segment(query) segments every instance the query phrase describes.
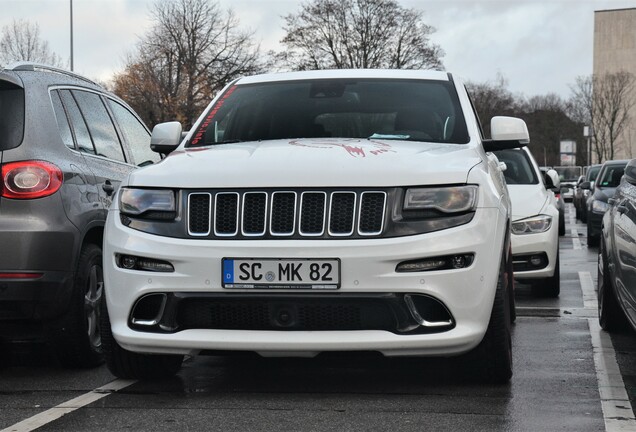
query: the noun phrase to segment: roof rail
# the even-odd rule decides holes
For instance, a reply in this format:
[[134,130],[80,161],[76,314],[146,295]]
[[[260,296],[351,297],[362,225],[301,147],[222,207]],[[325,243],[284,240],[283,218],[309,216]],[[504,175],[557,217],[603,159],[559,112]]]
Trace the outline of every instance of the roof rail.
[[71,72],[67,70],[44,64],[32,62],[24,61],[18,61],[20,62],[15,62],[5,67],[6,70],[19,71],[37,71],[39,70],[57,73],[73,77],[87,82],[97,86],[102,87],[101,85],[94,81],[81,75]]

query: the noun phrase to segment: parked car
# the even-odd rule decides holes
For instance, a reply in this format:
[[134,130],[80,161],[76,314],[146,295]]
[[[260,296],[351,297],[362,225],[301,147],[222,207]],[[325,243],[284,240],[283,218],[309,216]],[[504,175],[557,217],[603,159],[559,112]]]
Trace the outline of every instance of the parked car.
[[586,203],[590,196],[594,186],[594,182],[600,171],[602,164],[596,164],[588,167],[588,168],[582,182],[579,183],[575,189],[573,204],[574,204],[576,213],[576,218],[583,222],[587,222],[587,208]]
[[104,248],[106,307],[101,326],[108,367],[116,376],[143,378],[172,375],[179,370],[183,356],[215,351],[253,351],[265,356],[314,356],[323,351],[377,351],[388,356],[415,355],[454,356],[466,353],[481,377],[497,382],[507,381],[512,374],[510,329],[514,308],[510,233],[511,215],[508,194],[498,161],[489,151],[525,145],[529,139],[526,124],[520,119],[497,117],[491,120],[492,140],[484,140],[464,85],[450,74],[430,71],[373,70],[333,70],[251,76],[231,83],[209,104],[181,145],[181,124],[174,122],[154,126],[151,143],[157,151],[172,152],[161,163],[133,172],[124,183],[108,216]]
[[583,173],[582,167],[578,166],[557,166],[553,168],[559,175],[561,186],[561,197],[565,202],[569,202],[573,201],[574,193],[574,189],[576,185],[577,180]]
[[601,232],[601,225],[604,213],[609,208],[608,199],[613,196],[616,188],[619,184],[628,160],[614,160],[612,161],[606,161],[602,166],[594,185],[592,193],[586,204],[587,208],[587,240],[588,246],[598,246]]
[[600,326],[610,332],[623,330],[629,328],[636,329],[636,159],[632,159],[625,168],[625,174],[613,197],[609,199],[609,208],[604,215],[603,220],[598,263],[598,306]]
[[549,183],[545,184],[538,166],[527,147],[519,149],[500,150],[495,152],[499,160],[506,164],[504,175],[509,190],[512,207],[512,247],[514,271],[515,278],[532,283],[535,292],[551,297],[557,297],[560,292],[559,237],[559,211],[556,198],[551,189],[560,187],[558,174],[553,170],[548,170],[546,176]]
[[0,255],[0,337],[4,341],[43,339],[50,342],[63,366],[86,367],[103,363],[99,326],[99,305],[102,294],[102,239],[107,210],[122,179],[138,165],[160,160],[159,155],[148,150],[150,134],[139,118],[125,102],[88,79],[64,70],[30,63],[16,63],[0,71],[0,152],[2,179],[0,185],[0,243],[4,251]]
[[547,189],[553,193],[556,201],[556,205],[559,212],[558,223],[558,232],[559,236],[564,236],[566,231],[565,224],[565,204],[561,197],[560,180],[557,172],[558,187],[550,186],[554,184],[554,173],[549,176],[546,174],[551,170],[556,173],[556,171],[550,167],[545,167],[541,166],[539,169],[542,176],[543,182]]

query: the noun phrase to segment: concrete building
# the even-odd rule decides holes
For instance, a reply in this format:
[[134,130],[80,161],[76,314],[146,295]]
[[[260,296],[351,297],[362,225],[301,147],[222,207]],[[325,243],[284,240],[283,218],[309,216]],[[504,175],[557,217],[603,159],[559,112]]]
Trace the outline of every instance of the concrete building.
[[[636,8],[595,11],[594,29],[593,74],[597,76],[601,76],[607,73],[615,73],[621,71],[630,72],[636,76]],[[636,105],[630,111],[630,122],[616,144],[616,159],[636,157]],[[636,91],[632,97],[636,98]]]

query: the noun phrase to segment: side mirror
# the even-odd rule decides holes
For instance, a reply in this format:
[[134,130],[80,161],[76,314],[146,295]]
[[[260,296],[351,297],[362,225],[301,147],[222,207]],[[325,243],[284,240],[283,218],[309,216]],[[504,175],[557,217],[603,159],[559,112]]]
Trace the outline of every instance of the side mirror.
[[182,137],[182,127],[180,123],[176,121],[163,123],[155,125],[152,131],[150,146],[153,151],[163,154],[168,154],[177,148],[181,141]]
[[492,118],[491,123],[491,132],[492,140],[484,140],[484,150],[488,152],[499,150],[522,147],[529,144],[529,134],[526,123],[522,119],[511,117],[497,116]]
[[560,191],[560,181],[558,173],[553,169],[549,169],[544,175],[544,179],[546,186],[547,189],[555,191]]
[[632,159],[627,165],[624,172],[625,178],[626,181],[633,185],[636,185],[636,159]]
[[592,186],[590,181],[585,181],[580,184],[579,187],[584,190],[591,190]]

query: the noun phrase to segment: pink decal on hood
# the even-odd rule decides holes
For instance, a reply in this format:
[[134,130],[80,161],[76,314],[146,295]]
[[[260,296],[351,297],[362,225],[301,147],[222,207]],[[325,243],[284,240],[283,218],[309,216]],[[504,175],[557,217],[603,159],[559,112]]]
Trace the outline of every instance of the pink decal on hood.
[[390,144],[371,140],[350,139],[346,140],[337,140],[352,143],[365,143],[360,146],[352,145],[332,140],[323,140],[318,139],[314,140],[296,140],[290,141],[291,145],[306,147],[327,149],[328,148],[342,148],[348,152],[353,157],[366,157],[365,147],[369,154],[377,156],[378,155],[389,152],[395,153]]

